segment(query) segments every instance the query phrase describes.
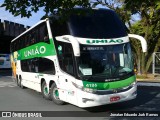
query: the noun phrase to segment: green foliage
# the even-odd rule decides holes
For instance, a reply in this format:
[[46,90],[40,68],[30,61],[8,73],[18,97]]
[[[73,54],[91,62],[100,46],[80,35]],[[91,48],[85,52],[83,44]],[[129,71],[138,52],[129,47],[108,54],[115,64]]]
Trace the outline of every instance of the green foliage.
[[152,62],[152,53],[157,51],[160,46],[159,44],[160,32],[160,24],[159,20],[160,16],[158,15],[160,11],[160,2],[157,0],[152,1],[144,0],[136,0],[127,2],[127,0],[126,1],[126,6],[125,4],[126,9],[130,10],[132,14],[138,13],[141,17],[141,20],[132,25],[132,26],[130,29],[131,32],[134,33],[144,36],[147,41],[148,46],[148,50],[146,54],[139,52],[139,47],[141,46],[137,45],[137,42],[139,41],[135,41],[134,44],[132,44],[135,51],[138,57],[137,56],[137,61],[140,61],[140,71],[142,74],[146,74],[147,73],[150,66]]
[[[4,2],[0,7],[5,7],[5,9],[12,13],[15,16],[21,15],[21,17],[28,17],[28,18],[32,16],[32,12],[36,12],[35,13],[41,8],[43,8],[44,13],[45,11],[45,16],[42,17],[44,18],[48,16],[48,15],[52,13],[53,14],[67,14],[66,10],[69,11],[73,9],[73,7],[78,6],[84,7],[85,8],[89,8],[90,6],[88,0],[4,0]],[[56,9],[56,13],[55,11]]]

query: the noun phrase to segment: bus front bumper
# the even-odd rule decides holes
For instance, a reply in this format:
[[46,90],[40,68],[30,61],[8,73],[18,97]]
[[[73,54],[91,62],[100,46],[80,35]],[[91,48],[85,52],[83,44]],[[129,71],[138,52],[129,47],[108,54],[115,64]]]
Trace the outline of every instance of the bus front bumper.
[[78,106],[81,107],[90,107],[103,105],[108,104],[116,103],[126,101],[133,99],[135,99],[137,95],[137,84],[134,85],[128,89],[127,90],[118,92],[119,91],[114,91],[114,93],[107,94],[101,93],[103,94],[95,94],[86,92],[79,90],[77,90]]

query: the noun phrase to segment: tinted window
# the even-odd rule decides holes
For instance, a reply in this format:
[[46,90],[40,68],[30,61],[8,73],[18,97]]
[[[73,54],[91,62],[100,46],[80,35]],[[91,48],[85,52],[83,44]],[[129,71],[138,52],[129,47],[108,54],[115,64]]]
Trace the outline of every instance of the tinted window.
[[50,74],[55,74],[55,69],[53,61],[50,60],[45,58],[39,58],[39,68],[38,66],[39,73]]
[[73,57],[74,59],[73,54],[73,50],[71,44],[69,43],[58,42],[57,45],[58,56],[59,62],[61,69],[69,74],[73,75],[74,73],[74,66],[73,68],[74,64],[73,66],[74,62],[73,64]]
[[39,25],[34,28],[23,35],[17,39],[13,42],[11,44],[11,51],[13,52],[21,49],[32,45],[40,42],[44,42],[49,44],[50,43],[49,38],[48,32],[47,28],[46,23],[43,23]]
[[66,22],[63,21],[53,20],[51,24],[51,27],[53,36],[57,36],[68,35],[69,33],[68,27]]
[[126,33],[124,24],[121,21],[116,14],[116,13],[110,10],[93,10],[92,12],[86,11],[86,14],[84,15],[79,16],[77,15],[72,15],[69,20],[69,23],[70,31],[73,36],[85,38],[95,38],[99,39],[104,38],[114,38],[123,37],[127,35]]
[[55,74],[55,71],[54,62],[46,58],[35,58],[33,59],[21,60],[21,68],[23,72],[33,72],[38,73],[51,74]]

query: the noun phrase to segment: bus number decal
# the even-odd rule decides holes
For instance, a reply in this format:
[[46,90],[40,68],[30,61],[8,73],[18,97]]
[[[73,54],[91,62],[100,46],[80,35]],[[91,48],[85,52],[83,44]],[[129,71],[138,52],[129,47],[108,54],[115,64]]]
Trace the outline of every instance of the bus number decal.
[[93,83],[91,84],[86,84],[86,87],[91,88],[96,88],[97,86],[98,85]]

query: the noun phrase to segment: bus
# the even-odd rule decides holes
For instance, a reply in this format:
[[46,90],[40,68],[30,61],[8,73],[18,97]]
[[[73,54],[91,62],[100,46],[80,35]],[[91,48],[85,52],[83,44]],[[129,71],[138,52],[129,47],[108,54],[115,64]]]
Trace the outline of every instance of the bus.
[[0,69],[10,69],[11,68],[10,55],[11,54],[0,54]]
[[[129,38],[130,37],[140,40],[143,52],[146,52],[147,46],[145,39],[139,35],[127,34],[125,26],[114,11],[105,9],[81,9],[77,9],[64,20],[63,21],[63,16],[53,16],[44,20],[42,20],[11,41],[11,60],[13,73],[13,77],[17,84],[22,88],[26,87],[42,93],[43,97],[46,99],[51,100],[56,104],[61,105],[65,103],[69,103],[83,108],[97,106],[119,102],[127,101],[136,98],[137,90],[136,78],[134,72],[133,58]],[[78,10],[83,14],[76,14]]]

